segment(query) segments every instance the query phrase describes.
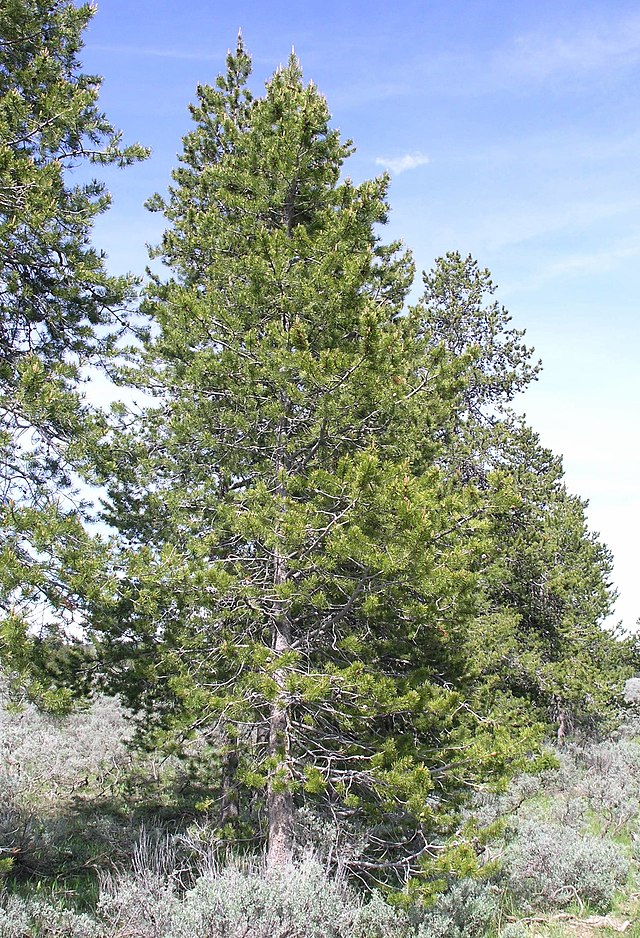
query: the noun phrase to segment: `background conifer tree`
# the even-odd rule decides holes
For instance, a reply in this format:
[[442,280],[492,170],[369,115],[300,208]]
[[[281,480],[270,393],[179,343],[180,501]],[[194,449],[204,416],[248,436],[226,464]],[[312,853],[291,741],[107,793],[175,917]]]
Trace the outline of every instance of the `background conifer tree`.
[[480,670],[485,669],[489,686],[505,689],[529,703],[543,721],[555,724],[560,736],[577,725],[594,729],[618,717],[619,698],[616,692],[633,665],[633,642],[604,625],[613,608],[615,593],[611,585],[612,555],[586,525],[586,503],[567,492],[561,459],[542,446],[538,437],[511,408],[515,395],[537,377],[540,367],[523,341],[524,332],[511,327],[509,313],[494,299],[495,289],[489,274],[472,259],[450,251],[423,277],[425,290],[420,305],[424,334],[433,348],[441,344],[465,362],[462,395],[441,437],[442,449],[438,462],[447,472],[473,483],[493,501],[491,474],[498,470],[507,475],[517,503],[508,515],[492,515],[492,541],[499,547],[483,574],[485,611],[478,619],[468,656]]
[[77,391],[84,365],[99,366],[123,322],[124,308],[132,292],[133,280],[108,276],[102,254],[90,245],[91,221],[108,207],[109,195],[96,179],[74,184],[73,171],[91,164],[130,164],[146,155],[141,146],[121,147],[121,136],[97,107],[100,78],[82,73],[78,55],[82,46],[82,33],[95,10],[87,4],[77,8],[70,0],[5,0],[0,9],[0,602],[3,614],[1,649],[12,668],[26,666],[38,649],[26,635],[27,625],[51,625],[72,613],[82,581],[89,582],[92,562],[77,560],[89,543],[80,522],[80,510],[73,497],[69,468],[81,438],[91,429],[91,418]]

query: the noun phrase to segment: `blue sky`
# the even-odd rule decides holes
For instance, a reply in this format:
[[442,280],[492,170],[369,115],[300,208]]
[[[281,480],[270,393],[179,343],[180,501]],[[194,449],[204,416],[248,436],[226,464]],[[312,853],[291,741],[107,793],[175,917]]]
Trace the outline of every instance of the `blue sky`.
[[156,242],[163,223],[143,209],[143,201],[155,191],[164,192],[190,120],[187,110],[198,83],[214,82],[240,26],[254,62],[253,84],[256,92],[294,45],[306,75],[326,94],[335,123],[357,146],[347,171],[358,181],[388,168],[392,174],[389,237],[401,237],[413,251],[419,269],[429,268],[435,257],[453,249],[472,254],[492,271],[499,297],[544,362],[542,377],[518,402],[545,444],[564,456],[568,488],[590,501],[589,520],[615,554],[615,581],[620,593],[616,614],[631,629],[640,615],[640,590],[636,542],[640,529],[639,350],[640,344],[640,8],[636,2],[441,0],[429,2],[246,2],[223,4],[214,0],[103,0],[85,38],[84,69],[105,75],[101,105],[131,143],[135,138],[154,148],[151,160],[125,172],[108,171],[114,206],[98,223],[95,241],[107,251],[112,270],[142,272],[146,262],[145,242]]

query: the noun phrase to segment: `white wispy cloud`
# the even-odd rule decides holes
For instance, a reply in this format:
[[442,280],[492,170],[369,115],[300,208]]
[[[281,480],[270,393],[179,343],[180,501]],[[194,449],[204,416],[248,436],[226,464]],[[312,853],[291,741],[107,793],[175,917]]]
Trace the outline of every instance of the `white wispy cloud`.
[[609,81],[640,63],[640,13],[635,12],[628,14],[600,16],[587,14],[558,22],[523,30],[480,52],[474,48],[436,50],[430,55],[419,54],[393,69],[395,86],[392,90],[393,96],[416,96],[416,88],[425,87],[447,97],[476,97],[488,94],[508,92],[517,93],[560,80],[596,81],[604,74]]
[[566,274],[578,274],[588,271],[597,270],[601,273],[614,270],[627,261],[640,257],[640,240],[636,237],[602,247],[602,249],[590,252],[575,252],[570,254],[548,267],[549,276],[560,276]]
[[465,229],[471,241],[492,252],[496,252],[537,240],[565,234],[574,237],[583,237],[598,224],[615,222],[621,232],[635,223],[640,207],[640,198],[606,197],[595,198],[577,197],[573,199],[564,198],[556,187],[540,195],[538,202],[531,198],[512,198],[508,201],[502,199],[496,207],[486,202],[479,203],[480,210],[465,214]]
[[631,265],[635,268],[640,257],[640,238],[632,236],[625,239],[611,242],[591,251],[579,251],[567,252],[564,256],[547,263],[541,262],[533,274],[520,280],[503,285],[505,294],[527,292],[545,287],[549,283],[555,281],[566,281],[573,277],[583,277],[596,270],[600,276]]
[[406,171],[414,169],[420,166],[425,165],[430,161],[428,156],[420,153],[410,153],[402,156],[389,158],[377,157],[375,160],[376,165],[382,166],[397,175]]
[[585,73],[634,64],[640,59],[640,16],[635,15],[575,25],[563,35],[535,32],[517,37],[511,46],[498,55],[494,61],[493,68],[504,75],[518,76],[532,80],[544,80],[561,73]]

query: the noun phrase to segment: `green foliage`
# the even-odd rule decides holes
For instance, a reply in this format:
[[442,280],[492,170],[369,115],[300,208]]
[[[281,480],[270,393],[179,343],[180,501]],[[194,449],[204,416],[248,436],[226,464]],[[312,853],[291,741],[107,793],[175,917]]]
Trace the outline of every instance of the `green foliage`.
[[440,342],[455,354],[463,370],[462,402],[450,411],[450,419],[441,436],[443,447],[438,459],[456,479],[474,482],[486,499],[491,526],[488,535],[494,549],[482,571],[485,606],[470,637],[469,656],[495,693],[507,692],[534,706],[542,720],[557,722],[561,734],[576,725],[612,725],[617,721],[616,695],[634,665],[633,643],[602,628],[616,597],[611,585],[611,554],[588,529],[585,514],[586,503],[566,492],[561,461],[541,445],[539,438],[509,407],[513,397],[538,375],[540,365],[531,362],[531,350],[522,343],[523,333],[511,327],[509,313],[494,300],[495,289],[487,270],[481,270],[473,259],[449,252],[424,278],[425,292],[420,305],[427,339],[434,348]]
[[[14,695],[21,687],[50,715],[48,729],[96,684],[118,693],[139,713],[138,741],[182,761],[193,838],[180,827],[187,855],[230,846],[258,852],[267,840],[271,873],[294,855],[294,829],[302,817],[332,828],[326,862],[335,866],[339,844],[347,871],[426,904],[445,886],[451,889],[424,930],[468,936],[484,928],[487,893],[469,882],[494,873],[483,857],[491,829],[464,818],[470,790],[503,790],[513,772],[540,770],[544,727],[554,722],[560,739],[577,726],[606,728],[616,714],[615,693],[637,662],[637,648],[602,629],[612,601],[610,555],[585,525],[585,503],[566,492],[561,464],[510,409],[514,396],[538,376],[539,366],[496,296],[488,271],[454,252],[437,260],[416,306],[406,309],[414,262],[400,243],[383,244],[388,178],[355,184],[342,172],[353,147],[332,128],[326,101],[303,77],[295,56],[270,79],[261,98],[249,91],[251,64],[241,40],[214,87],[200,86],[169,195],[148,202],[169,225],[157,250],[170,278],[151,277],[142,307],[149,326],[119,377],[156,398],[141,417],[116,404],[110,420],[87,409],[78,390],[84,368],[100,366],[116,351],[135,283],[107,275],[102,255],[90,245],[91,221],[108,207],[109,197],[99,180],[73,185],[73,170],[91,164],[129,164],[146,155],[140,146],[127,147],[97,106],[100,79],[82,73],[78,56],[93,8],[62,0],[8,0],[0,11],[0,497],[0,654]],[[634,753],[602,748],[615,784],[608,795],[585,785],[584,804],[606,803],[609,826],[626,828],[636,797]],[[64,840],[52,816],[35,819],[23,792],[8,799],[7,831],[19,815],[25,834],[18,853],[43,867]],[[87,533],[87,509],[73,494],[78,471],[108,492],[102,519],[113,527],[111,544]],[[560,889],[605,904],[620,876],[615,872],[602,896],[581,881],[585,842],[576,843]],[[240,913],[223,909],[215,876],[186,902],[214,903],[223,931]],[[262,895],[251,876],[238,873],[234,889],[249,902]],[[162,933],[176,918],[176,898],[163,883],[169,918],[146,926]],[[286,919],[275,878],[262,897]],[[309,901],[301,879],[293,933]],[[393,934],[397,923],[387,908],[379,932]],[[125,782],[117,770],[103,779],[112,788]],[[69,641],[69,626],[94,642]],[[332,885],[327,908],[345,896]],[[377,934],[371,915],[361,934]]]
[[101,79],[82,73],[78,59],[84,30],[94,11],[90,5],[77,6],[69,0],[6,0],[0,10],[0,414],[3,422],[0,437],[0,608],[12,619],[0,640],[0,652],[11,670],[24,670],[25,661],[20,661],[17,619],[33,622],[38,614],[47,622],[79,618],[82,592],[89,587],[95,563],[91,541],[81,526],[82,513],[73,496],[69,470],[98,428],[76,389],[84,366],[98,364],[122,327],[123,307],[132,296],[133,279],[108,276],[102,255],[89,241],[93,219],[108,208],[109,196],[98,179],[72,184],[73,172],[84,165],[129,164],[146,155],[141,146],[121,147],[121,136],[96,106]]
[[[510,516],[518,501],[507,478],[492,473],[488,491],[450,471],[445,443],[478,380],[478,355],[436,341],[425,309],[403,310],[414,267],[398,244],[384,245],[376,233],[387,214],[385,177],[355,185],[340,172],[351,149],[329,125],[328,107],[313,85],[305,86],[296,58],[273,76],[262,99],[247,91],[250,62],[241,42],[215,88],[201,87],[170,195],[150,202],[171,224],[157,252],[171,269],[171,280],[151,283],[144,308],[155,325],[128,380],[159,398],[133,430],[121,407],[113,416],[118,425],[102,449],[99,471],[109,495],[106,519],[119,533],[111,594],[92,612],[97,647],[115,688],[147,716],[150,738],[168,747],[201,732],[228,741],[234,758],[222,772],[216,798],[223,824],[233,790],[234,818],[245,817],[254,830],[291,828],[295,806],[314,805],[370,832],[359,865],[395,883],[420,870],[432,844],[455,829],[458,805],[468,786],[502,778],[537,745],[540,729],[507,690],[497,693],[468,658],[484,603],[483,580],[498,548],[491,536],[496,517]],[[517,385],[530,375],[515,359],[520,347],[506,338]]]
[[[107,208],[110,199],[99,181],[69,187],[66,174],[83,162],[127,165],[146,154],[140,146],[121,148],[121,137],[96,106],[101,79],[81,73],[77,57],[82,45],[81,36],[94,11],[88,4],[79,8],[66,0],[6,0],[0,14],[0,164],[3,170],[0,191],[0,253],[2,284],[0,309],[4,325],[2,346],[3,378],[35,397],[28,373],[30,368],[75,361],[73,355],[87,355],[97,349],[96,325],[111,323],[110,310],[120,305],[131,281],[108,278],[101,256],[86,243],[92,219]],[[55,393],[56,383],[46,385],[51,395]],[[61,369],[58,374],[65,379],[69,372]]]
[[566,493],[560,463],[539,445],[536,437],[524,428],[512,428],[507,451],[514,462],[513,470],[522,505],[505,524],[500,518],[496,532],[503,545],[503,553],[491,574],[493,581],[490,595],[494,612],[488,617],[488,628],[509,609],[513,626],[500,634],[501,654],[500,669],[514,692],[527,696],[568,731],[571,723],[600,722],[616,715],[615,694],[623,682],[629,662],[628,650],[618,637],[601,626],[611,609],[615,595],[610,587],[611,555],[587,529],[584,502]]
[[[440,342],[465,366],[464,405],[456,414],[455,432],[460,438],[469,429],[469,441],[479,431],[478,424],[486,423],[490,406],[502,414],[506,405],[538,375],[542,363],[531,363],[532,350],[523,343],[524,331],[509,326],[511,318],[506,309],[493,299],[496,289],[487,269],[482,269],[470,255],[464,258],[456,251],[438,259],[432,271],[423,274],[424,293],[419,304],[425,324],[425,336],[433,346]],[[472,423],[470,429],[464,426],[470,419]]]

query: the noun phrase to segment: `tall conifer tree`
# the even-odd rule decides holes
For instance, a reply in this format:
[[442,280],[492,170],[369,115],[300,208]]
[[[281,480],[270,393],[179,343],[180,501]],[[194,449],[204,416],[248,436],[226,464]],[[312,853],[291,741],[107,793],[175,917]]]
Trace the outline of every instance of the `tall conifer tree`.
[[[133,434],[123,426],[105,449],[102,470],[109,487],[108,519],[121,535],[120,572],[109,616],[102,611],[97,640],[130,701],[147,710],[150,729],[174,740],[200,731],[219,749],[217,800],[221,824],[239,814],[266,825],[270,867],[288,862],[292,854],[296,804],[314,806],[363,837],[359,867],[402,880],[441,848],[457,797],[470,780],[499,777],[518,749],[527,719],[502,696],[476,710],[477,689],[461,650],[475,610],[481,556],[486,553],[487,500],[437,467],[438,439],[460,398],[461,359],[427,341],[417,312],[403,312],[414,265],[398,244],[383,245],[376,232],[386,218],[386,177],[356,185],[340,176],[350,148],[330,126],[326,102],[313,85],[305,85],[295,56],[269,80],[264,97],[253,99],[246,85],[251,65],[241,42],[215,87],[201,87],[170,196],[150,203],[171,223],[158,252],[172,272],[171,280],[154,282],[145,307],[153,322],[142,365],[130,378],[158,396]],[[492,511],[510,510],[507,491],[496,496]]]

